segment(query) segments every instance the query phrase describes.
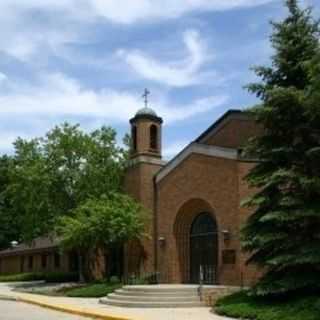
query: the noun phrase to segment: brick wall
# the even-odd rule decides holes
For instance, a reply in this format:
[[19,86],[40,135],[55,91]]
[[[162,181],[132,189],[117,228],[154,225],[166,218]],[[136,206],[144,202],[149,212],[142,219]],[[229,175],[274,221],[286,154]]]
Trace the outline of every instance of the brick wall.
[[[31,254],[25,253],[19,255],[0,257],[0,274],[9,274],[33,272],[69,272],[69,259],[68,254],[62,254],[60,257],[60,267],[56,267],[54,263],[54,252],[50,251],[45,251]],[[44,254],[46,257],[46,266],[42,266],[42,257]],[[32,266],[30,263],[30,259],[32,256]]]
[[[159,247],[158,268],[163,274],[167,274],[168,282],[188,282],[189,264],[188,250],[179,247],[179,238],[184,237],[186,242],[184,246],[188,247],[188,234],[193,220],[200,212],[209,212],[215,217],[218,227],[219,253],[218,262],[218,282],[225,284],[239,284],[240,278],[238,257],[239,253],[239,244],[237,219],[238,213],[238,188],[237,165],[236,161],[193,154],[182,163],[158,184],[158,235],[166,238],[166,245],[163,249]],[[222,264],[222,251],[226,249],[236,251],[236,264]],[[222,232],[224,230],[229,230],[231,234],[231,239],[225,242]],[[173,228],[179,220],[184,221],[185,225],[183,229]]]
[[[241,251],[240,234],[241,227],[251,212],[247,209],[243,208],[239,205],[243,199],[253,192],[246,184],[243,179],[254,163],[237,160],[227,159],[197,154],[191,154],[156,184],[156,205],[154,197],[153,180],[154,176],[161,166],[142,162],[128,168],[125,181],[125,190],[149,210],[151,219],[147,229],[151,237],[139,243],[128,243],[126,250],[126,273],[138,268],[146,272],[151,271],[159,271],[163,282],[175,283],[188,282],[190,274],[190,246],[189,239],[192,222],[201,213],[205,212],[210,213],[217,222],[218,228],[218,251],[217,280],[219,284],[240,286],[254,283],[261,273],[254,267],[244,264],[248,256]],[[225,119],[202,139],[201,143],[230,148],[241,148],[252,135],[259,134],[260,129],[254,121],[244,114],[237,114]],[[141,154],[148,154],[150,120],[139,120],[137,151]],[[227,253],[236,258],[232,262],[225,258]],[[227,239],[223,231],[228,231],[231,236]],[[142,255],[145,259],[143,264],[139,263]],[[159,238],[163,237],[164,241],[159,242]],[[152,267],[156,263],[156,270]],[[159,135],[161,129],[159,124]]]
[[246,144],[249,138],[257,134],[261,130],[253,120],[249,118],[242,119],[232,119],[225,122],[213,136],[207,138],[204,143],[206,144],[218,146],[223,147],[233,148],[237,148],[241,147]]
[[125,191],[143,205],[146,210],[148,217],[146,228],[146,232],[149,236],[144,238],[141,242],[132,241],[126,245],[125,252],[125,270],[128,275],[137,272],[154,272],[154,256],[155,252],[154,247],[154,191],[153,178],[161,167],[161,165],[141,162],[136,164],[133,166],[128,168],[125,177]]

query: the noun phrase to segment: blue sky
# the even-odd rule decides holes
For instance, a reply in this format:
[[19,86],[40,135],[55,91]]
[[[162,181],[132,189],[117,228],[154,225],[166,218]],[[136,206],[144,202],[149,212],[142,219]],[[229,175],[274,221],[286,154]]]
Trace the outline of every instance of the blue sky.
[[[13,153],[12,142],[19,136],[26,138],[41,136],[55,125],[65,121],[80,123],[83,129],[92,130],[104,124],[117,128],[119,140],[129,129],[128,121],[143,104],[141,96],[145,86],[151,91],[150,105],[164,120],[163,140],[165,158],[171,158],[183,147],[195,138],[229,108],[243,108],[254,104],[257,100],[243,89],[244,85],[255,80],[255,76],[249,69],[251,65],[268,63],[272,52],[269,43],[270,28],[269,21],[282,19],[286,14],[282,0],[48,0],[0,0],[0,7],[0,153]],[[304,0],[302,4],[315,6],[315,16],[319,17],[320,0]]]

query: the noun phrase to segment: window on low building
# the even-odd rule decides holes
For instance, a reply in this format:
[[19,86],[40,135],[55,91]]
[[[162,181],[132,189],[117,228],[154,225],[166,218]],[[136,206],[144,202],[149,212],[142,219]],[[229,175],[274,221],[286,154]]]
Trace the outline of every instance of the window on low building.
[[20,259],[20,272],[24,272],[25,257],[23,256],[21,256]]
[[47,254],[42,254],[41,257],[41,263],[42,269],[46,269],[47,267]]
[[79,270],[79,263],[78,254],[75,252],[70,252],[69,255],[69,271],[71,272],[75,272]]
[[54,256],[54,264],[55,268],[60,268],[61,264],[60,254],[59,253],[55,253]]
[[31,269],[33,269],[33,256],[29,256],[28,259],[28,267],[29,271]]

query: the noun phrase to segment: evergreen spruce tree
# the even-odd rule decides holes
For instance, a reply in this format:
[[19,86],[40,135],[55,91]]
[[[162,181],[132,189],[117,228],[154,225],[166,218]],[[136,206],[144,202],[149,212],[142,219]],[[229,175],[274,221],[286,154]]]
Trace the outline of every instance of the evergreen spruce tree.
[[248,183],[258,191],[243,204],[254,210],[243,229],[243,248],[251,253],[248,263],[253,263],[263,267],[264,275],[251,292],[257,295],[272,295],[285,294],[307,290],[320,290],[320,91],[319,23],[312,18],[312,9],[300,9],[296,0],[287,0],[286,5],[289,10],[289,16],[280,23],[273,23],[272,45],[275,51],[271,67],[255,67],[255,71],[262,81],[248,86],[250,92],[255,93],[263,102],[250,110],[264,129],[262,135],[251,140],[246,152],[260,160],[247,176]]

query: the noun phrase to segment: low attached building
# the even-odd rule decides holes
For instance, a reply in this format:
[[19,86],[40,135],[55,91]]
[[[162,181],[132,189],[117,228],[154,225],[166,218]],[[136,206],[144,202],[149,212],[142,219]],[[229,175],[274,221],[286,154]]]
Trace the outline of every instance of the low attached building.
[[36,238],[30,245],[22,244],[16,246],[2,251],[0,251],[0,274],[10,274],[36,272],[74,272],[78,270],[77,254],[73,253],[61,253],[59,249],[59,241],[48,238]]

